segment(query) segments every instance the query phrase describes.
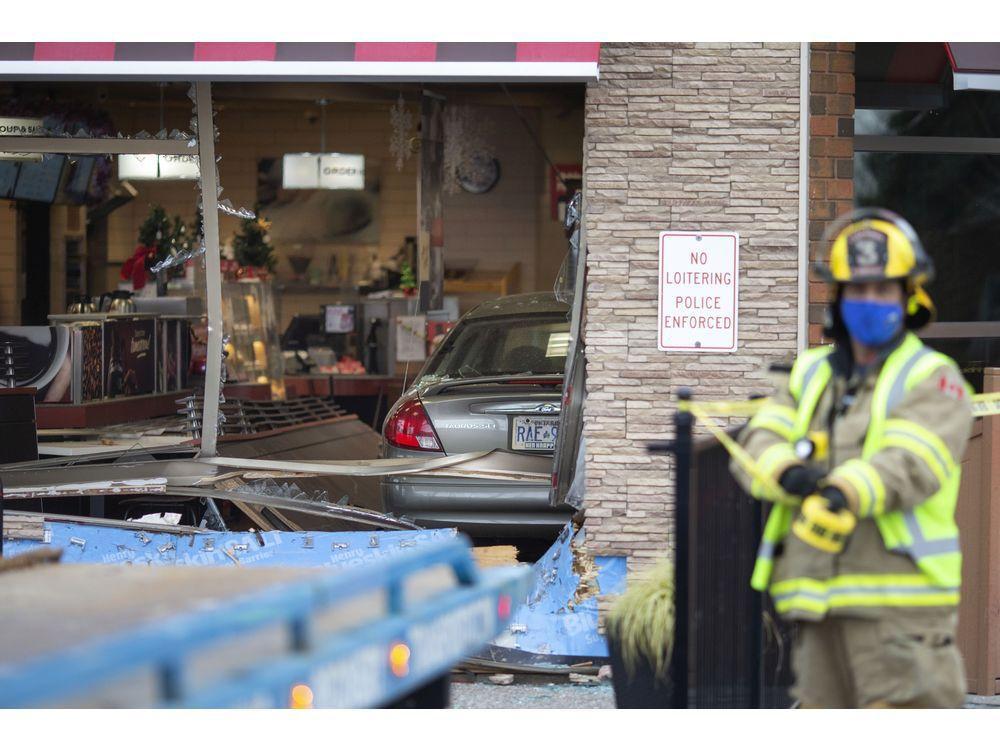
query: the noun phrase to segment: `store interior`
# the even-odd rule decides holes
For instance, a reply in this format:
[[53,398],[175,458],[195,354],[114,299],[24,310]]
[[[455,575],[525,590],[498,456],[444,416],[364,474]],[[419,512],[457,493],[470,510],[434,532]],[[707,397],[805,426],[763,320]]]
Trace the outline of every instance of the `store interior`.
[[[213,83],[220,199],[230,210],[219,214],[227,361],[226,395],[251,399],[331,395],[377,430],[386,409],[457,317],[483,301],[508,294],[553,290],[568,250],[563,222],[567,198],[581,186],[584,127],[582,84],[518,84],[320,83]],[[8,154],[0,158],[0,329],[16,340],[18,327],[69,326],[75,379],[60,390],[58,376],[41,389],[37,401],[76,405],[123,396],[168,395],[198,387],[204,368],[205,283],[201,248],[197,157]],[[3,82],[0,86],[0,120],[42,119],[49,134],[179,138],[194,131],[188,83]],[[80,357],[102,335],[86,329],[89,318],[107,328],[108,316],[134,316],[129,343],[114,345],[104,330],[103,361],[88,390]],[[128,379],[116,371],[115,348],[136,349],[136,330],[144,327],[157,363]],[[0,372],[9,384],[38,386],[38,374],[8,350]],[[424,299],[420,287],[430,274],[421,243],[440,249],[442,292]],[[428,102],[436,102],[440,139],[439,164],[424,157]],[[349,380],[379,377],[392,383],[362,388]],[[435,215],[433,226],[420,220],[421,203]],[[150,269],[166,259],[170,267],[158,274]]]

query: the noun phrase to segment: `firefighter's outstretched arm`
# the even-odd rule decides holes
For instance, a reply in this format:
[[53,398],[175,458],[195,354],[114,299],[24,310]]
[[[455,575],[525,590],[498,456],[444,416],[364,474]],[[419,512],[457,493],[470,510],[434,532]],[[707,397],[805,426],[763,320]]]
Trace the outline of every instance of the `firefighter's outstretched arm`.
[[815,490],[817,481],[823,473],[809,467],[796,455],[793,445],[793,433],[796,416],[795,401],[788,388],[788,379],[784,377],[778,385],[775,395],[765,400],[761,408],[740,434],[739,442],[756,462],[759,472],[781,486],[787,494],[779,495],[770,490],[760,481],[760,477],[751,476],[735,459],[731,461],[730,468],[740,485],[750,494],[758,499],[774,502],[785,502],[808,495]]
[[940,489],[958,478],[960,464],[970,432],[973,419],[970,397],[961,374],[951,365],[943,365],[915,385],[891,411],[885,421],[883,447],[866,459],[853,459],[833,468],[825,481],[842,492],[851,511],[859,517],[870,517],[898,510],[909,510],[933,497]]

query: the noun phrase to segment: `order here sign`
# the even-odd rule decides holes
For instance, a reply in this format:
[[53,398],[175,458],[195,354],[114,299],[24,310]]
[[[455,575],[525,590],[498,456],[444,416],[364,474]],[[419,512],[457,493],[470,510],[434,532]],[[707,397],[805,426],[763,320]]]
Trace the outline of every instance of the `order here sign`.
[[659,314],[658,349],[662,351],[717,351],[732,352],[737,350],[738,311],[738,258],[739,238],[736,232],[705,232],[665,231],[660,234],[659,259]]

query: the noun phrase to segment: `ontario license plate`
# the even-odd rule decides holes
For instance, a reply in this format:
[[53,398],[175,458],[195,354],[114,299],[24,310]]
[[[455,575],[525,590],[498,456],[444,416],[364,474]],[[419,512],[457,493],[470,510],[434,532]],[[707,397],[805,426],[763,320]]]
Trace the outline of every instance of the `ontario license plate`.
[[554,451],[557,436],[559,421],[559,417],[519,416],[513,419],[511,438],[511,450],[519,450]]

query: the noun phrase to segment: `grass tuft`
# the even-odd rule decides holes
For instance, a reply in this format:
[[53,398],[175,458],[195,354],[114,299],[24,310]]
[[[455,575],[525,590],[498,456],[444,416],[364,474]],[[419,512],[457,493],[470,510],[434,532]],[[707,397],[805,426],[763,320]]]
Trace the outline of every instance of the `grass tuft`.
[[641,660],[648,661],[658,679],[666,679],[669,666],[675,620],[674,597],[674,566],[670,560],[665,560],[639,574],[636,579],[614,603],[606,618],[606,629],[609,635],[619,643],[623,659],[630,678],[634,676]]

